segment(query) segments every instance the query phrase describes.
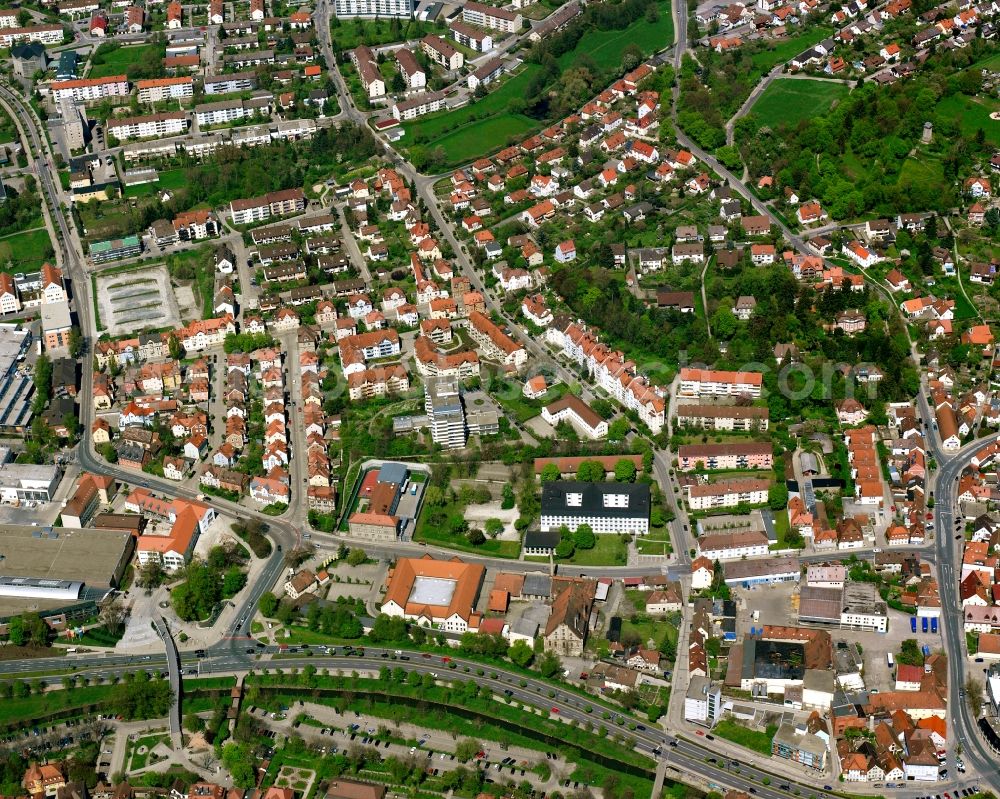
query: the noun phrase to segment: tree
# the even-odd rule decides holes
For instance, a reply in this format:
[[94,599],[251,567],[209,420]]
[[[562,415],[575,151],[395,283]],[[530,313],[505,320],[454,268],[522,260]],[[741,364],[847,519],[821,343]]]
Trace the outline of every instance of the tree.
[[99,618],[106,630],[114,636],[118,637],[123,633],[128,616],[128,609],[121,600],[116,598],[104,603],[99,612]]
[[11,644],[18,646],[24,646],[26,638],[22,617],[16,616],[11,618],[8,624],[8,638]]
[[478,753],[483,750],[481,744],[477,739],[465,738],[458,742],[455,748],[455,756],[457,760],[464,763],[469,761],[476,757]]
[[545,677],[552,677],[561,672],[562,668],[562,664],[560,658],[554,652],[548,651],[544,651],[540,656],[537,662],[537,666],[540,673]]
[[590,525],[584,524],[580,524],[573,534],[573,542],[575,547],[579,549],[586,550],[593,549],[596,544],[596,537]]
[[393,76],[390,83],[392,93],[397,94],[401,94],[406,91],[407,86],[406,82],[401,73],[397,72]]
[[175,333],[171,333],[168,338],[168,351],[171,358],[175,360],[180,360],[183,355],[183,348]]
[[788,489],[786,484],[782,480],[769,487],[768,494],[768,505],[771,510],[777,511],[782,509],[787,505],[788,499]]
[[347,557],[348,566],[356,567],[362,565],[367,559],[367,554],[363,549],[357,548],[352,548]]
[[205,722],[201,717],[193,713],[185,714],[184,722],[184,726],[187,731],[193,734],[202,733],[205,729]]
[[261,596],[259,602],[259,609],[262,615],[269,618],[274,618],[279,602],[276,596],[271,591],[266,591]]
[[730,308],[724,306],[720,306],[713,315],[711,323],[712,332],[715,337],[721,340],[728,340],[732,338],[736,331],[738,323],[737,319]]
[[83,350],[83,338],[79,328],[75,326],[72,326],[68,338],[68,349],[70,357],[74,359],[79,358]]
[[555,549],[555,556],[558,558],[570,558],[574,553],[575,549],[575,545],[571,536],[567,535],[561,538]]
[[255,772],[254,763],[248,745],[229,742],[223,747],[222,756],[222,763],[232,776],[233,782],[236,786],[244,788],[253,788],[255,780]]
[[577,472],[576,477],[578,481],[587,482],[598,482],[603,481],[605,474],[604,466],[600,462],[591,460],[585,460],[580,463]]
[[554,463],[548,463],[542,470],[540,476],[541,482],[548,482],[560,480],[561,474],[558,466]]
[[534,658],[534,652],[523,639],[519,639],[512,644],[508,651],[508,656],[513,663],[523,668],[528,667]]
[[623,458],[616,462],[614,469],[615,479],[619,482],[634,482],[636,475],[636,467],[633,461]]
[[965,686],[966,697],[973,715],[977,718],[981,715],[983,707],[983,683],[970,674],[966,679]]
[[486,542],[486,538],[482,530],[476,528],[472,528],[466,533],[466,538],[469,543],[474,546],[480,546]]
[[610,424],[608,430],[608,441],[617,442],[624,440],[628,435],[631,430],[631,424],[627,417],[619,417]]
[[485,532],[490,538],[495,538],[503,532],[504,524],[500,519],[494,518],[486,519],[484,526]]

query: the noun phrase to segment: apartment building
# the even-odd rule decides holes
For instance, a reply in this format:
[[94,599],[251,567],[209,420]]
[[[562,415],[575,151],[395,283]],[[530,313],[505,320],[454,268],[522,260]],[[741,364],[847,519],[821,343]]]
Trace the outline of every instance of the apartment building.
[[759,530],[741,530],[733,532],[722,532],[703,536],[698,539],[698,555],[711,561],[735,559],[766,555],[769,550],[769,542],[767,536]]
[[650,493],[648,485],[643,483],[590,483],[574,481],[551,481],[543,483],[541,504],[540,529],[544,532],[556,530],[565,525],[570,531],[575,531],[580,525],[587,524],[597,534],[624,533],[643,535],[649,532]]
[[334,11],[337,17],[356,17],[369,18],[396,17],[411,18],[415,10],[415,0],[334,0]]
[[432,61],[450,71],[461,69],[464,63],[464,57],[462,53],[444,38],[429,34],[420,41],[421,48]]
[[187,132],[188,125],[187,116],[184,112],[165,112],[155,114],[114,119],[108,121],[107,126],[108,135],[120,141],[131,139],[158,138],[181,135]]
[[678,446],[678,470],[689,471],[699,468],[713,470],[752,469],[771,469],[773,464],[773,448],[769,442],[734,442],[718,444],[686,445]]
[[680,405],[677,409],[677,420],[682,426],[721,431],[763,431],[768,429],[769,410],[765,407],[722,406],[708,405]]
[[679,393],[683,396],[703,397],[708,396],[745,396],[755,399],[761,396],[763,374],[758,372],[737,372],[690,368],[682,368],[681,373],[681,380]]
[[373,99],[385,96],[386,92],[386,85],[385,80],[380,71],[376,57],[371,48],[365,45],[361,45],[350,51],[350,58],[358,73],[362,84],[369,98]]
[[247,71],[220,75],[206,76],[203,80],[204,94],[227,94],[253,90],[258,87],[257,75],[255,71]]
[[0,46],[8,48],[20,43],[35,42],[47,45],[61,44],[64,39],[64,28],[60,25],[39,25],[20,28],[8,28],[0,29]]
[[688,485],[686,491],[689,508],[695,511],[726,507],[734,507],[742,504],[755,505],[767,503],[770,484],[769,480],[748,478],[740,479],[723,480],[715,483]]
[[137,98],[140,103],[151,103],[185,99],[193,96],[193,78],[189,76],[184,77],[162,78],[138,81],[136,85],[137,91]]
[[449,27],[455,41],[464,46],[479,52],[488,52],[494,49],[494,42],[490,33],[459,20],[454,20]]
[[393,116],[398,120],[403,121],[410,120],[422,115],[435,112],[446,107],[444,92],[430,92],[419,95],[415,98],[396,103],[393,107]]
[[515,342],[505,333],[488,317],[477,311],[473,311],[469,317],[469,333],[472,338],[482,350],[486,357],[496,360],[505,365],[510,365],[520,369],[527,361],[527,353],[523,346]]
[[523,19],[521,15],[507,9],[475,2],[471,0],[462,8],[462,21],[469,24],[501,31],[505,33],[515,33],[521,30]]
[[504,62],[499,58],[494,58],[481,66],[468,76],[467,85],[470,90],[475,91],[479,85],[488,85],[500,77],[505,72]]
[[350,399],[354,401],[404,392],[409,389],[410,383],[405,368],[399,364],[381,366],[353,373],[348,376],[348,389]]
[[408,90],[412,91],[423,90],[426,86],[426,72],[417,60],[412,51],[404,47],[397,50],[394,55],[398,65],[400,73],[406,82]]
[[92,102],[101,100],[111,97],[127,97],[129,93],[129,84],[125,75],[118,75],[91,79],[79,79],[53,82],[50,87],[53,99],[57,103],[61,102],[65,97],[78,102]]
[[269,116],[271,108],[271,98],[269,96],[247,100],[232,100],[201,104],[196,106],[194,110],[197,123],[200,128],[228,123],[252,117],[257,114]]
[[232,201],[230,205],[231,218],[234,224],[248,224],[265,220],[273,216],[282,216],[303,211],[307,207],[303,190],[299,188],[292,188],[267,194],[256,198],[237,200]]

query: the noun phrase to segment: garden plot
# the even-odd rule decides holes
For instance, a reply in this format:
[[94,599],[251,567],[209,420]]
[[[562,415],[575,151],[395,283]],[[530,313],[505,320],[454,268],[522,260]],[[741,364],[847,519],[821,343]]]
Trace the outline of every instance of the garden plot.
[[97,276],[97,296],[100,318],[111,336],[133,333],[146,329],[175,328],[180,325],[180,316],[166,267],[161,265],[145,269]]

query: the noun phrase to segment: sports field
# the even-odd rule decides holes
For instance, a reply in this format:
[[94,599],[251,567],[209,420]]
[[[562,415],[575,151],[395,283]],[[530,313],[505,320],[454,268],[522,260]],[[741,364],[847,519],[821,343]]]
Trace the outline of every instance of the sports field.
[[847,96],[850,90],[849,86],[819,79],[808,80],[792,79],[775,79],[752,106],[750,113],[764,124],[774,128],[786,126],[795,126],[799,121],[826,113],[835,102]]

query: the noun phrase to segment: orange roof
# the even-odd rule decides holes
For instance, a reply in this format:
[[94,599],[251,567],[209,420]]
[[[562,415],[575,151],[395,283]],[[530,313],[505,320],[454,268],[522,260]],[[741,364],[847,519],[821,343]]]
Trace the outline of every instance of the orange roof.
[[[400,558],[391,573],[383,604],[393,602],[408,615],[429,614],[436,618],[447,618],[455,614],[468,621],[474,610],[474,605],[485,571],[483,565],[467,563],[456,557],[448,560],[436,560],[428,554],[419,559]],[[418,577],[455,582],[448,605],[430,605],[410,603],[410,597]]]

